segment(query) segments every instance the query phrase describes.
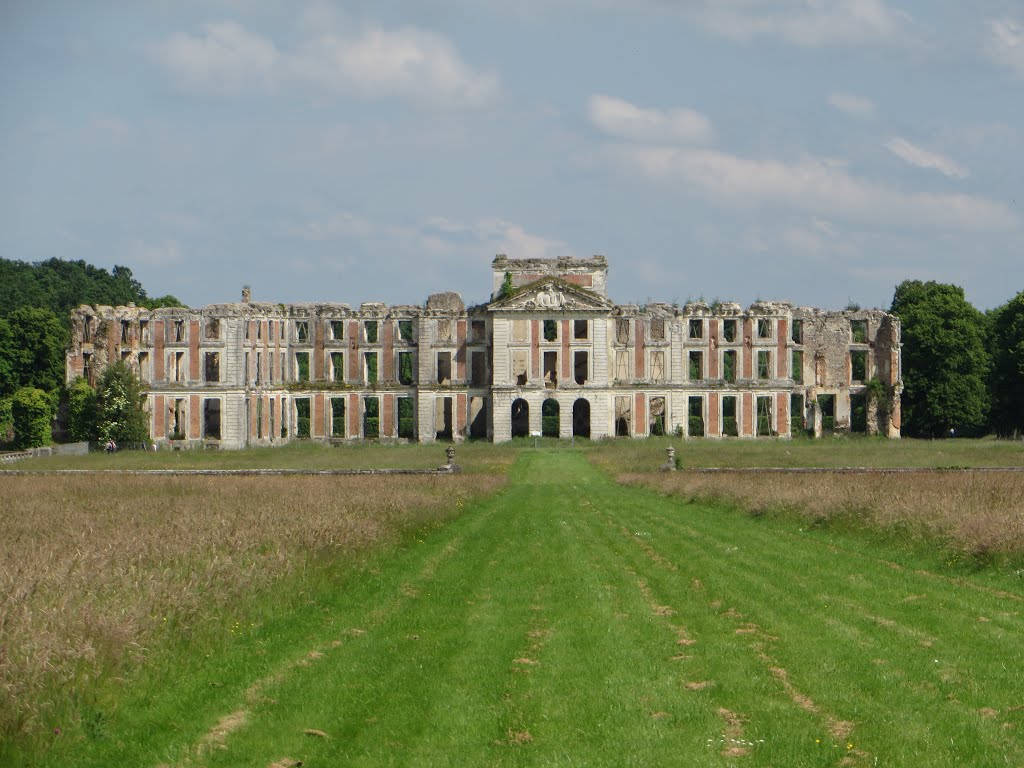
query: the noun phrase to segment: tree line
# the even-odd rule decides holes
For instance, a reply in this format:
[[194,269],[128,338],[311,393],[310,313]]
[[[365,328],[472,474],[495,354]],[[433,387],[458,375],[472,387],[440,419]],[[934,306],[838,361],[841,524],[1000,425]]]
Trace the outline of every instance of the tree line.
[[[70,337],[70,310],[82,304],[124,305],[132,302],[141,307],[183,306],[173,295],[150,298],[128,267],[115,266],[111,272],[80,261],[53,259],[33,264],[0,259],[0,444],[14,441],[19,447],[49,442],[51,419],[59,409],[71,439],[141,441],[149,437],[141,413],[141,386],[124,363],[113,363],[102,376],[95,389],[82,380],[65,387],[65,355]],[[906,280],[896,287],[890,311],[900,318],[902,327],[902,433],[909,437],[977,436],[993,433],[1003,437],[1024,434],[1024,290],[998,308],[983,313],[969,303],[961,287],[931,281]],[[14,434],[15,415],[26,427]]]
[[[82,261],[49,260],[33,264],[0,258],[0,443],[13,443],[17,448],[49,444],[53,417],[59,410],[74,439],[131,441],[138,432],[137,423],[129,428],[113,427],[125,421],[122,403],[126,397],[140,399],[142,388],[125,365],[114,365],[100,379],[95,390],[84,382],[65,387],[65,357],[70,338],[70,310],[83,304],[125,305],[132,302],[141,307],[183,306],[174,296],[150,297],[128,267],[116,266],[110,272]],[[92,392],[83,411],[81,383]],[[140,439],[149,437],[147,429]]]

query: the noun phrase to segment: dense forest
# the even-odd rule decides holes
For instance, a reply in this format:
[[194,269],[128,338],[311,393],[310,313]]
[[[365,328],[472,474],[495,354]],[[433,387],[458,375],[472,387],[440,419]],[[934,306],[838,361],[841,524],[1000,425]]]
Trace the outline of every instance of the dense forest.
[[[902,433],[908,437],[978,436],[993,433],[1004,437],[1024,434],[1024,290],[997,309],[982,313],[967,301],[962,288],[949,284],[909,280],[897,285],[890,310],[901,318],[903,349]],[[65,351],[69,340],[69,310],[82,304],[124,305],[132,302],[142,307],[182,306],[174,296],[150,297],[128,267],[116,266],[109,272],[81,261],[50,260],[33,264],[0,259],[0,444],[11,438],[13,424],[12,415],[22,401],[42,414],[44,398],[54,413],[61,402],[67,403],[68,394],[64,384]]]
[[150,297],[128,267],[115,266],[111,272],[80,261],[66,261],[55,258],[36,264],[0,259],[0,444],[8,441],[12,435],[14,413],[19,407],[32,411],[41,422],[44,411],[52,415],[66,397],[64,385],[65,353],[69,340],[69,310],[84,304],[124,305],[132,302],[142,307],[182,306],[174,296]]

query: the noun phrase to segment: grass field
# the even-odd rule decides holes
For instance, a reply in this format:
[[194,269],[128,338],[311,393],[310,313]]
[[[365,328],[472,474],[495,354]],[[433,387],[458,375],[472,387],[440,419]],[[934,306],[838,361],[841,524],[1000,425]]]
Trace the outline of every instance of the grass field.
[[[1000,567],[969,575],[929,549],[907,547],[879,522],[880,537],[842,526],[803,525],[799,517],[746,514],[741,506],[708,501],[706,490],[638,485],[676,481],[686,473],[631,478],[632,485],[617,484],[586,460],[589,456],[625,472],[662,461],[664,445],[628,443],[579,451],[522,450],[502,491],[495,471],[452,478],[416,478],[385,493],[338,484],[365,478],[0,478],[0,488],[18,504],[0,521],[0,562],[52,563],[45,578],[17,582],[32,585],[0,628],[0,645],[12,650],[22,642],[57,643],[46,633],[78,615],[77,633],[135,616],[125,627],[119,659],[103,667],[84,643],[64,669],[75,676],[5,701],[30,712],[5,754],[12,764],[185,766],[386,765],[977,765],[1024,765],[1024,675],[1019,664],[1019,639],[1024,628],[1024,579]],[[487,448],[492,470],[516,456],[517,449]],[[13,517],[22,528],[7,547]],[[142,495],[157,492],[159,511]],[[112,508],[105,495],[128,497]],[[329,531],[339,544],[322,546]]]

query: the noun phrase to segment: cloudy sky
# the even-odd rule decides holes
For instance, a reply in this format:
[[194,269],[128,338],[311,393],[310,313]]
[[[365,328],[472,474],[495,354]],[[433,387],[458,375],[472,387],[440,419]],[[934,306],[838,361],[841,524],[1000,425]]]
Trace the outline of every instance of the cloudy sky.
[[607,255],[610,295],[619,302],[782,299],[823,307],[889,306],[895,284],[908,277],[958,283],[979,308],[996,306],[1024,288],[1024,0],[119,0],[4,0],[0,5],[0,257],[30,261],[58,257],[131,268],[152,296],[171,292],[190,305],[236,300],[247,282],[257,300],[421,303],[434,290],[458,290],[469,303],[488,298],[490,261],[497,252],[519,257]]

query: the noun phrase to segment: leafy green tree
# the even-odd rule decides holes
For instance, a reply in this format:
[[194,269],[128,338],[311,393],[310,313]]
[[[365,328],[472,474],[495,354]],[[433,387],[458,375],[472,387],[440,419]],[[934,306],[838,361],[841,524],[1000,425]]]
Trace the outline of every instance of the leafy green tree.
[[992,423],[996,433],[1004,436],[1024,432],[1024,290],[1006,304],[992,312],[992,335],[993,365],[991,381],[992,399]]
[[13,437],[13,430],[12,397],[0,397],[0,443],[10,442]]
[[989,403],[987,382],[991,361],[987,346],[987,322],[985,316],[967,301],[962,288],[949,284],[908,280],[896,287],[891,311],[901,319],[904,391],[901,400],[904,434],[916,437],[937,437],[949,434],[950,428],[963,435],[983,433],[988,423]]
[[10,313],[0,331],[0,394],[9,394],[22,387],[34,387],[50,392],[57,392],[63,384],[65,372],[65,352],[69,339],[68,325],[47,309],[23,307]]
[[82,377],[77,377],[68,387],[67,391],[68,435],[74,441],[98,441],[97,421],[98,417],[98,400],[96,390]]
[[97,386],[97,436],[102,443],[112,439],[121,444],[146,442],[149,438],[149,416],[145,409],[146,400],[141,382],[135,376],[131,368],[123,361],[118,361],[106,367]]
[[23,387],[15,393],[12,402],[12,411],[15,446],[20,449],[32,448],[50,444],[52,440],[51,425],[54,411],[53,402],[46,392],[37,388]]

